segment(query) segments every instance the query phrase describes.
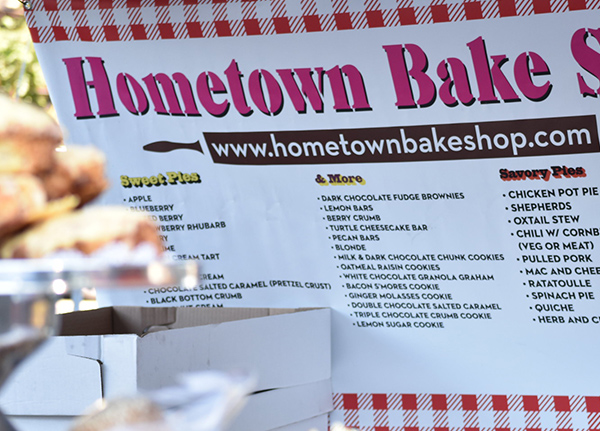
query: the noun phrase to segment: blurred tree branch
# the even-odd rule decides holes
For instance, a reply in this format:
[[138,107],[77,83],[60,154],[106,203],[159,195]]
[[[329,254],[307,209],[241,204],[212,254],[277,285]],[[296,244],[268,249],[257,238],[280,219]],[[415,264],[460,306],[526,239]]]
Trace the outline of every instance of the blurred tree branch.
[[24,18],[23,5],[17,0],[0,0],[0,91],[8,94],[12,97],[19,98],[38,105],[44,108],[48,108],[50,104],[45,81],[35,53],[32,40]]

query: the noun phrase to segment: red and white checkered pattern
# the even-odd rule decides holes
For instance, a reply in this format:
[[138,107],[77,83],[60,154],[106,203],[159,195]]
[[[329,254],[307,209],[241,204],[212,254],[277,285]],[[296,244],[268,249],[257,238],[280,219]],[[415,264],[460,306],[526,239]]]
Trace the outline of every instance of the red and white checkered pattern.
[[359,429],[363,431],[560,431],[596,431],[600,429],[600,396],[503,395],[416,394],[397,394],[345,393],[334,395],[334,410],[332,414],[332,422],[342,422],[348,427]]
[[596,9],[600,9],[600,0],[430,0],[429,5],[419,0],[32,0],[32,8],[26,15],[34,42],[43,43],[67,40],[97,42],[228,37],[331,31],[412,25],[473,20]]

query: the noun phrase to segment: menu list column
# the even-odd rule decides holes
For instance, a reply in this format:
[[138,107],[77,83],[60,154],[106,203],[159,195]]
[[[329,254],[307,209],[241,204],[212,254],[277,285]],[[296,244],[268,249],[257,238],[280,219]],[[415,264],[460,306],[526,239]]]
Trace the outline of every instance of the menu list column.
[[590,301],[595,301],[596,276],[600,275],[600,268],[595,257],[595,241],[600,235],[600,231],[583,207],[592,199],[598,199],[600,195],[598,187],[551,187],[520,190],[512,190],[502,195],[509,201],[505,209],[509,212],[508,222],[514,229],[511,233],[515,240],[519,255],[516,259],[526,292],[525,296],[530,304],[529,308],[532,312],[532,320],[541,324],[577,324],[600,323],[600,316],[589,314]]
[[[505,258],[502,253],[481,253],[458,250],[452,253],[434,252],[436,240],[427,220],[415,220],[411,211],[402,211],[409,206],[442,205],[449,201],[460,202],[468,199],[463,192],[425,193],[395,192],[385,193],[361,193],[361,186],[366,185],[366,179],[359,175],[353,176],[327,174],[317,176],[316,182],[322,186],[340,186],[320,189],[321,194],[316,198],[324,232],[328,240],[342,289],[346,292],[348,315],[353,318],[353,326],[365,328],[413,328],[444,329],[459,321],[484,321],[493,319],[503,309],[499,302],[475,302],[458,285],[480,286],[496,281],[496,274],[477,268],[481,264],[504,262]],[[431,252],[416,252],[406,245],[415,234],[425,235],[423,243],[431,245]],[[462,263],[458,272],[457,263]]]

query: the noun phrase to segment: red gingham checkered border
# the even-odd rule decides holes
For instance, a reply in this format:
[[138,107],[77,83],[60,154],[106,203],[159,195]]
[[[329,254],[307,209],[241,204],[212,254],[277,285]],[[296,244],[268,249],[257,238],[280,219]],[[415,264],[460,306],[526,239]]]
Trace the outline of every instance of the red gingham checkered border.
[[339,393],[334,395],[334,409],[331,422],[342,422],[348,427],[366,431],[557,431],[600,431],[600,396],[507,395],[429,394],[407,394]]
[[33,9],[25,13],[34,43],[43,43],[63,41],[79,41],[94,42],[231,37],[331,31],[412,25],[485,19],[599,9],[600,0],[465,0],[458,2],[442,0],[434,0],[428,5],[408,0],[164,0],[32,0]]

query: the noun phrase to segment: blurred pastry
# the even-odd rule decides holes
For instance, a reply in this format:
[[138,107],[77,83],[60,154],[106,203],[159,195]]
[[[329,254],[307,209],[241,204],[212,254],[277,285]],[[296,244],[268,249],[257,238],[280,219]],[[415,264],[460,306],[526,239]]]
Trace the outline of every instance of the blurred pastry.
[[0,211],[0,238],[5,236],[22,228],[29,224],[36,214],[37,214],[46,206],[47,202],[46,194],[43,186],[40,180],[34,176],[24,174],[16,175],[0,174],[0,201],[2,204],[2,211]]
[[48,197],[51,200],[74,194],[79,198],[80,206],[90,202],[102,193],[108,186],[108,182],[105,176],[105,156],[100,150],[93,146],[69,145],[62,151],[56,151],[55,156],[56,163],[52,170],[42,177]]
[[90,255],[103,247],[113,243],[125,244],[131,251],[141,244],[147,244],[154,248],[157,256],[162,254],[162,242],[158,234],[156,225],[143,213],[132,212],[123,207],[115,206],[93,206],[60,214],[36,224],[8,239],[0,248],[0,258],[39,258],[46,257],[56,252],[72,250],[77,251],[85,255]]
[[155,224],[144,214],[129,211],[126,207],[112,206],[81,208],[102,193],[109,186],[105,174],[105,155],[94,146],[71,145],[57,149],[62,143],[62,132],[55,120],[43,110],[0,94],[0,201],[2,205],[0,215],[0,258],[41,258],[64,252],[73,252],[78,257],[91,255],[99,250],[112,255],[114,250],[104,247],[114,243],[127,254],[143,244],[150,245],[143,248],[145,255],[160,256],[164,250]]
[[115,430],[148,431],[167,430],[166,424],[163,415],[162,410],[150,400],[140,397],[127,397],[108,401],[103,403],[101,407],[97,408],[75,420],[68,431],[104,431]]
[[6,95],[0,93],[0,173],[26,173],[39,174],[49,171],[53,166],[55,149],[62,141],[63,137],[62,132],[57,122],[43,110],[35,106],[13,100]]

